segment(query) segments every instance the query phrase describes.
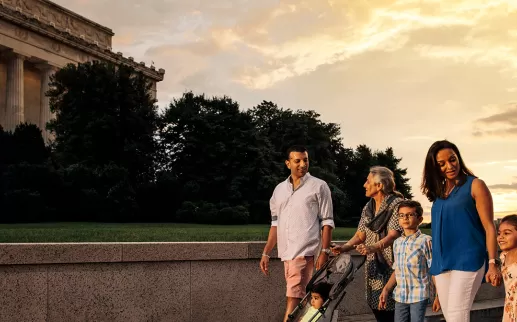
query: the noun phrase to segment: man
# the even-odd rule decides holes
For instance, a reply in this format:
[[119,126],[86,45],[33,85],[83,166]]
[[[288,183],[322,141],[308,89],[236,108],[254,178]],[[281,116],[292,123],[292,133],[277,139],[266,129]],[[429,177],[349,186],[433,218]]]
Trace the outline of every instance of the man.
[[[301,146],[293,146],[287,150],[285,165],[292,173],[287,179],[276,186],[270,201],[270,205],[272,221],[267,243],[261,258],[260,267],[263,273],[267,276],[269,272],[269,254],[278,241],[278,255],[284,263],[285,276],[287,287],[287,304],[284,322],[288,320],[288,314],[292,312],[306,294],[305,289],[313,274],[315,256],[318,256],[316,267],[317,270],[326,262],[330,253],[330,246],[332,231],[334,227],[333,214],[333,208],[330,189],[325,181],[312,176],[308,173],[309,161],[307,149]],[[321,240],[322,247],[321,252],[317,254]]]

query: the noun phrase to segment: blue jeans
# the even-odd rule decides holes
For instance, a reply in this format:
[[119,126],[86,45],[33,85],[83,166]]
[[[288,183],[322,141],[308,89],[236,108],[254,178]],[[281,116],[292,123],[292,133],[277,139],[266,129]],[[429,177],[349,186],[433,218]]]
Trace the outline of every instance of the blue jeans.
[[395,322],[424,322],[425,318],[426,308],[428,303],[428,299],[422,301],[414,303],[408,304],[403,303],[395,302]]

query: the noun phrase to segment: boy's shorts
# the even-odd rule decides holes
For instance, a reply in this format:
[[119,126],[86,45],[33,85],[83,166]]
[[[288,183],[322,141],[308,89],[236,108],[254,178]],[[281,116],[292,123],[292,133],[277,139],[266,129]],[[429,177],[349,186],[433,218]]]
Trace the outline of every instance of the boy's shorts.
[[285,278],[287,285],[287,289],[286,296],[293,298],[303,298],[306,294],[305,288],[312,277],[314,268],[314,256],[307,256],[303,257],[298,257],[292,260],[288,260],[284,261]]

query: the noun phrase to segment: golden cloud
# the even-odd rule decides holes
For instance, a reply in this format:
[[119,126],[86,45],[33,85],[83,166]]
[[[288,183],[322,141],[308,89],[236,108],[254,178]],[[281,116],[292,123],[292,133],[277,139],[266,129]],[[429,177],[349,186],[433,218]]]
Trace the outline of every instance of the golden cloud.
[[[253,88],[263,89],[285,79],[309,73],[324,65],[332,64],[369,51],[393,51],[407,47],[414,34],[422,30],[445,30],[443,35],[454,36],[454,29],[461,29],[457,39],[450,41],[449,46],[425,45],[426,39],[420,40],[421,45],[406,49],[413,50],[421,57],[432,59],[446,59],[461,63],[471,63],[491,65],[497,64],[513,71],[517,68],[517,53],[515,45],[509,45],[508,37],[515,37],[516,32],[512,31],[517,18],[516,1],[447,1],[427,2],[423,6],[421,1],[374,1],[362,2],[313,0],[303,2],[305,6],[290,6],[291,10],[283,9],[277,11],[283,14],[278,18],[279,14],[269,14],[259,23],[264,34],[277,34],[288,33],[291,37],[282,42],[256,43],[236,34],[235,41],[254,49],[258,53],[264,57],[264,61],[290,58],[293,62],[273,70],[263,65],[254,66],[238,76],[235,80]],[[277,19],[282,19],[285,30],[279,29],[281,25]],[[292,22],[291,27],[285,26]]]
[[499,107],[494,107],[488,108],[494,111],[491,115],[480,118],[474,122],[474,136],[487,136],[510,137],[517,136],[517,103],[510,103]]

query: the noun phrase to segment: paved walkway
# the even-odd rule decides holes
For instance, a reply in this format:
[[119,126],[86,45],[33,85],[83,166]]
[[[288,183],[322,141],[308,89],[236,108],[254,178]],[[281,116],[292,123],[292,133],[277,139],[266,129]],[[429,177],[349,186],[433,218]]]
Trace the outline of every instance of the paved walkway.
[[[472,315],[471,322],[500,322],[502,319],[503,308],[504,302],[504,298],[500,299],[494,299],[475,302],[471,311]],[[377,322],[372,314],[365,314],[361,315],[356,315],[343,317],[341,316],[338,317],[338,322]],[[428,308],[426,315],[428,322],[434,322],[445,321],[441,313],[432,312],[431,308]]]

